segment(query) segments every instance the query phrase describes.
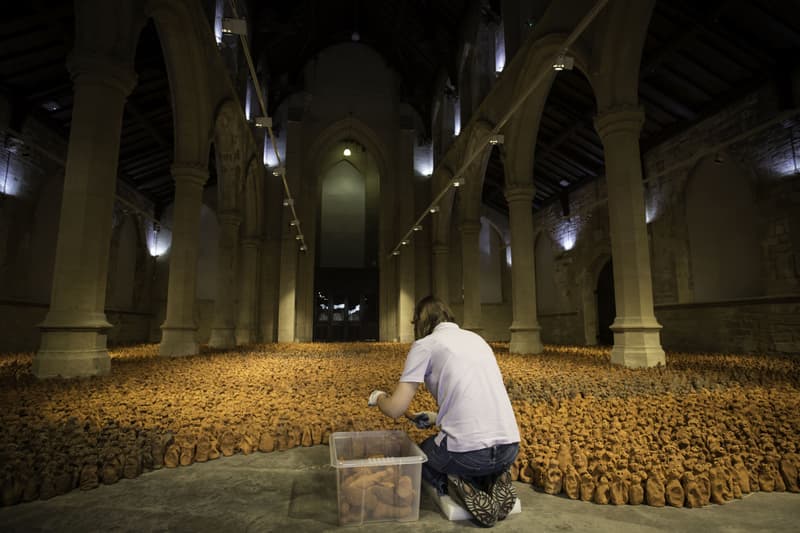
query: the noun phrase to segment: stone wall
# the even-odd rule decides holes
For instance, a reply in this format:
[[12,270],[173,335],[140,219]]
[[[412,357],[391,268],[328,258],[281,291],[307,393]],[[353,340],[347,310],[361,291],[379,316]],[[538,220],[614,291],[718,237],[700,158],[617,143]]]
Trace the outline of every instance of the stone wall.
[[685,351],[784,353],[800,353],[800,296],[793,297],[752,299],[726,302],[691,304],[675,304],[656,306],[655,311],[656,317],[663,327],[661,338],[663,347],[670,350]]
[[556,344],[560,345],[569,344],[582,344],[583,321],[579,312],[566,312],[564,313],[557,313],[539,314],[538,319],[541,330],[541,341],[546,344]]

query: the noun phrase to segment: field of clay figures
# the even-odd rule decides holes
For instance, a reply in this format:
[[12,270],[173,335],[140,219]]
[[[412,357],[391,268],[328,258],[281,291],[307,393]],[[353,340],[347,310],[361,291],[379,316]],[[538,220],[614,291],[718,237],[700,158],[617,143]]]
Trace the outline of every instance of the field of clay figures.
[[[50,498],[75,489],[85,490],[133,478],[156,468],[174,468],[238,453],[277,452],[298,446],[326,444],[332,431],[401,429],[418,442],[430,434],[401,419],[396,422],[365,406],[371,389],[392,390],[401,372],[408,345],[381,343],[339,344],[257,345],[224,353],[205,350],[198,356],[171,359],[158,357],[158,345],[144,345],[112,350],[111,375],[77,380],[36,380],[30,373],[32,354],[0,354],[0,495],[3,506]],[[493,344],[515,410],[522,437],[520,454],[511,476],[549,494],[607,504],[639,504],[695,507],[724,503],[753,491],[798,491],[800,428],[800,361],[799,357],[668,353],[666,368],[632,370],[610,365],[608,349],[549,346],[542,355],[509,355],[506,344]],[[412,410],[433,410],[436,404],[424,389],[414,400]]]

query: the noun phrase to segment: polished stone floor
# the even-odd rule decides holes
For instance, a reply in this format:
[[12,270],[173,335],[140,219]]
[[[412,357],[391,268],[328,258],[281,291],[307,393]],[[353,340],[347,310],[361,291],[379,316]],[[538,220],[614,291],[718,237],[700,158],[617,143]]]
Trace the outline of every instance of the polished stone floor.
[[[231,532],[318,532],[344,529],[378,532],[410,531],[441,532],[479,528],[471,522],[448,522],[426,493],[422,494],[419,521],[407,523],[376,523],[346,528],[338,527],[335,469],[329,466],[329,451],[326,445],[265,454],[238,455],[206,463],[147,473],[134,480],[125,480],[87,492],[76,491],[47,501],[38,501],[0,509],[0,532],[57,531],[61,532],[172,531],[224,533]],[[778,493],[757,493],[723,506],[710,506],[700,509],[655,508],[644,506],[602,506],[538,493],[530,485],[516,484],[522,503],[522,513],[511,516],[493,529],[500,532],[594,531],[616,533],[660,531],[745,532],[796,532],[800,526],[800,494]]]

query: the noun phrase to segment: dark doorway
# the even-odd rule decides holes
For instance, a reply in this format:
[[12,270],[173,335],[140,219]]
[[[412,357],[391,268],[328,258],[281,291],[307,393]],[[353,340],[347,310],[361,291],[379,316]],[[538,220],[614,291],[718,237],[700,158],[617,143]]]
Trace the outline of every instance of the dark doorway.
[[601,271],[598,278],[596,293],[597,303],[597,322],[598,326],[597,341],[599,345],[609,346],[613,345],[613,333],[610,328],[616,316],[613,270],[612,262],[610,259],[604,266]]
[[315,303],[314,342],[373,341],[378,340],[378,269],[318,269],[316,274]]

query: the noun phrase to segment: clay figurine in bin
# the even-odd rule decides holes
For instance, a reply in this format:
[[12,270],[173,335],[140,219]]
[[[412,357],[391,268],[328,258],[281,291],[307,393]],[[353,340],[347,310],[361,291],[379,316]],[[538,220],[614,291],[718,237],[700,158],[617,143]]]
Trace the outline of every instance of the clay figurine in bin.
[[418,427],[438,426],[439,432],[421,443],[420,447],[429,460],[421,466],[423,481],[432,484],[440,495],[446,494],[465,507],[479,524],[488,527],[505,518],[514,506],[517,497],[508,472],[518,453],[520,437],[513,410],[493,350],[479,335],[459,327],[447,305],[430,295],[419,301],[415,307],[413,319],[416,340],[410,348],[401,377],[392,394],[376,389],[370,394],[368,405],[377,407],[389,417],[398,418],[406,412],[420,383],[424,383],[436,400],[439,412],[413,413],[412,418]]

